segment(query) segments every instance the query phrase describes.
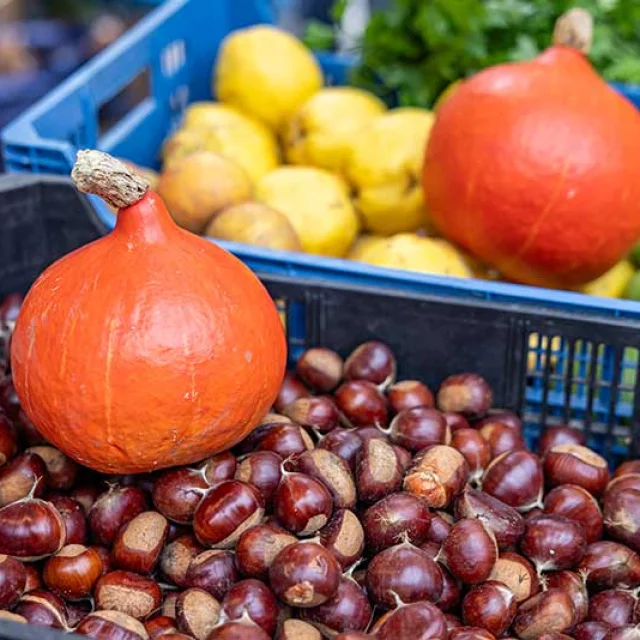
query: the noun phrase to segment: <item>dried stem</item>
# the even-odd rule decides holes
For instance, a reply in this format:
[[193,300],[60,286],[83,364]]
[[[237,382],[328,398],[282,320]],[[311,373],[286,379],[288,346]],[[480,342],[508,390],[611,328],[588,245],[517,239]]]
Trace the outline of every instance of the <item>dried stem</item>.
[[574,48],[587,56],[592,46],[594,24],[591,14],[586,10],[578,8],[574,8],[563,14],[556,22],[553,35],[553,41],[554,45],[560,45]]

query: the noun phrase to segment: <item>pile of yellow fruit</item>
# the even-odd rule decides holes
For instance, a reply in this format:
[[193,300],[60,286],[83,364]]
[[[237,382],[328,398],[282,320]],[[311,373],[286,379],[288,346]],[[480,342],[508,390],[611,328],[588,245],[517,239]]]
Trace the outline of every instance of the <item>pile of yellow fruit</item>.
[[[213,73],[212,89],[217,101],[194,103],[188,108],[179,129],[169,135],[162,149],[162,170],[155,186],[177,222],[187,230],[221,239],[273,248],[355,260],[373,265],[454,276],[499,279],[499,275],[477,264],[433,230],[424,204],[422,188],[423,155],[435,114],[425,109],[409,108],[388,109],[376,96],[354,87],[324,87],[323,73],[311,52],[294,36],[270,26],[261,25],[233,32],[223,41]],[[589,287],[598,295],[620,295],[630,277],[624,263]]]

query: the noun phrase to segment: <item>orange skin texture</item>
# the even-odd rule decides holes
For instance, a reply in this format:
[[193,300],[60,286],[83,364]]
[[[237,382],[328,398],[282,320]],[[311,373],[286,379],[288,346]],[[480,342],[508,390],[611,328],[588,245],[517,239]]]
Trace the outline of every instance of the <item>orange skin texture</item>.
[[553,287],[577,286],[597,278],[619,261],[640,237],[640,114],[630,103],[605,84],[582,54],[566,46],[552,46],[531,62],[494,66],[467,80],[442,105],[429,138],[424,167],[425,202],[434,222],[445,236],[516,282]]
[[116,227],[109,235],[73,252],[46,269],[27,294],[13,337],[12,368],[16,390],[25,412],[45,438],[76,461],[103,473],[134,473],[192,463],[227,448],[244,438],[268,411],[277,395],[286,367],[286,343],[283,327],[271,298],[254,274],[232,255],[205,240],[177,227],[158,196],[149,191],[139,203],[119,211]]

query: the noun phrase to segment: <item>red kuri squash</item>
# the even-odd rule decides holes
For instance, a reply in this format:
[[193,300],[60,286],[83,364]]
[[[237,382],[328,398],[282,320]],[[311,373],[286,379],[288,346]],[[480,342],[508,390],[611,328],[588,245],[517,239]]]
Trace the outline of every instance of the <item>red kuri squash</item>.
[[100,195],[119,212],[112,233],[68,255],[49,267],[36,281],[26,297],[13,335],[12,368],[15,387],[25,412],[45,438],[80,463],[105,473],[133,473],[195,462],[231,446],[246,436],[268,411],[278,392],[286,366],[286,344],[282,325],[273,302],[259,280],[238,259],[208,241],[183,230],[173,222],[160,198],[148,188],[147,182],[114,158],[95,151],[80,152],[72,175],[80,190]]
[[573,9],[557,21],[553,45],[531,62],[505,64],[486,69],[463,83],[442,103],[429,139],[424,168],[425,199],[430,215],[443,234],[511,279],[530,284],[563,287],[579,286],[601,275],[623,257],[640,236],[640,112],[599,77],[586,58],[594,29],[590,15],[583,10]]

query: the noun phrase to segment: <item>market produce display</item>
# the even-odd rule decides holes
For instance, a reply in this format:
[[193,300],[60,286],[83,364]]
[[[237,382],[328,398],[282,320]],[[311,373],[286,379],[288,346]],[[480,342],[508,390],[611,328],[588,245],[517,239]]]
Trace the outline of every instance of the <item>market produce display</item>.
[[[454,78],[436,100],[401,102],[410,106],[389,106],[373,91],[354,86],[323,86],[322,73],[312,52],[291,35],[275,27],[260,25],[234,31],[224,39],[212,72],[212,100],[189,105],[178,128],[168,133],[161,151],[161,169],[153,179],[173,218],[185,229],[222,240],[357,261],[374,266],[469,278],[509,281],[580,291],[603,297],[638,297],[634,263],[625,256],[640,234],[636,200],[627,193],[634,188],[640,114],[595,75],[583,54],[560,45],[526,63],[488,70],[467,81]],[[484,84],[515,78],[502,93]],[[601,52],[603,25],[597,23],[595,51]],[[572,104],[562,102],[568,85]],[[545,12],[550,43],[552,22]],[[540,78],[534,75],[539,68],[548,71]]]
[[140,472],[192,462],[233,445],[254,429],[275,399],[286,364],[286,345],[283,328],[274,303],[258,279],[242,262],[218,247],[176,226],[159,197],[148,188],[148,183],[120,162],[98,151],[81,151],[72,175],[80,191],[100,195],[120,212],[112,233],[67,255],[44,271],[29,291],[12,337],[13,382],[26,414],[48,440],[76,461],[101,472]]
[[17,294],[0,304],[2,334],[0,400],[0,620],[28,623],[102,639],[151,640],[322,640],[399,640],[586,639],[625,640],[639,637],[640,460],[625,461],[611,474],[605,460],[585,446],[583,433],[561,425],[544,430],[534,453],[526,449],[520,419],[512,412],[493,407],[492,388],[476,373],[453,374],[432,390],[418,380],[397,380],[398,364],[392,351],[381,342],[365,342],[344,358],[326,347],[306,350],[281,384],[270,413],[238,445],[189,465],[137,475],[101,475],[69,459],[36,429],[16,396],[12,354],[20,325],[30,310]]

